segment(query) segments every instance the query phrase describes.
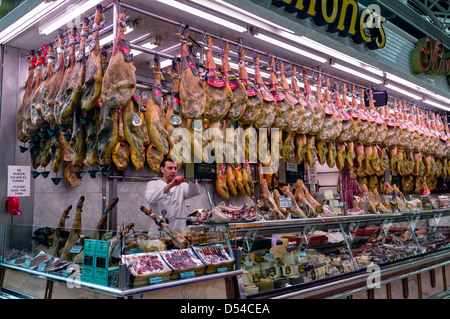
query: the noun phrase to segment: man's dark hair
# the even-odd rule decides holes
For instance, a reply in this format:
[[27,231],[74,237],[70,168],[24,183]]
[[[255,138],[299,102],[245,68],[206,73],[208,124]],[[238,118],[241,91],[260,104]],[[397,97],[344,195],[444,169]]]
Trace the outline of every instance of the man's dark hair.
[[175,163],[171,158],[167,158],[163,160],[160,165],[160,168],[164,168],[166,163],[166,162],[170,162]]

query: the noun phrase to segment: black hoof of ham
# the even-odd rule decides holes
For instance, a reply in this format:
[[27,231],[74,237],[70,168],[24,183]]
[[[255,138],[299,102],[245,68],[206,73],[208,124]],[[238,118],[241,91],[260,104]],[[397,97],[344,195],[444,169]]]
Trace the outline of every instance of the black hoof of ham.
[[57,185],[61,182],[62,178],[51,178],[51,179],[55,186],[56,185]]

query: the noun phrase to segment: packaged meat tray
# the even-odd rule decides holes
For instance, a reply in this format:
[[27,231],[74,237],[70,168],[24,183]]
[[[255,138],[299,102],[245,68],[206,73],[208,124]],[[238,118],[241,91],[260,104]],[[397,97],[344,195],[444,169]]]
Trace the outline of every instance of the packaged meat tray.
[[235,260],[229,256],[222,244],[213,244],[215,245],[201,246],[194,246],[193,249],[195,253],[204,264],[206,264],[206,273],[212,273],[226,269],[227,271],[232,270]]
[[[203,274],[206,266],[194,253],[192,249],[188,248],[189,249],[171,250],[159,252],[163,259],[167,264],[173,271],[170,279],[184,278],[188,276],[193,276],[195,273],[195,276]],[[180,276],[183,272],[184,274]]]
[[[132,276],[130,281],[130,285],[133,286],[146,285],[150,283],[150,278],[155,278],[156,281],[166,281],[170,279],[170,274],[172,273],[172,269],[165,262],[159,252],[150,252],[146,253],[139,253],[127,255],[122,256],[122,262],[125,263]],[[157,276],[159,280],[156,280]]]

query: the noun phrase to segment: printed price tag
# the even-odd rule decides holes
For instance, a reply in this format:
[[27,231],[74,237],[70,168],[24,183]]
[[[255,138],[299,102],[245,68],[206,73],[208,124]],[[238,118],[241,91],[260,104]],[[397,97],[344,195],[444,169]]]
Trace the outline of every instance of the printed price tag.
[[286,196],[284,196],[280,195],[279,199],[280,203],[280,208],[291,208],[292,206],[292,199],[290,195]]
[[217,269],[217,272],[220,272],[218,273],[222,272],[226,272],[227,271],[227,267],[221,267]]
[[193,271],[186,271],[188,272],[184,272],[180,273],[180,278],[184,279],[191,278],[195,276],[195,272]]
[[39,271],[44,271],[46,267],[46,263],[40,263],[37,269]]
[[149,283],[151,284],[160,283],[164,280],[162,280],[162,276],[156,276],[158,277],[153,277],[149,278]]

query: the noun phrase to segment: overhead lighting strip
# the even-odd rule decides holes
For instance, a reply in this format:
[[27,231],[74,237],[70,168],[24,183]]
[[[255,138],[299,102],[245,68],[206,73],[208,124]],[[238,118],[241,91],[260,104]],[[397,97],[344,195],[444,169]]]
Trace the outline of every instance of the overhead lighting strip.
[[69,6],[66,11],[61,14],[56,18],[38,28],[40,33],[41,34],[48,35],[50,34],[62,26],[70,22],[74,19],[78,17],[98,4],[102,2],[102,0],[82,0],[73,5]]
[[0,44],[4,44],[6,43],[27,29],[58,8],[62,5],[68,1],[66,0],[58,0],[51,2],[43,2],[24,15],[6,28],[0,32]]
[[[198,4],[218,12],[224,12],[230,16],[239,18],[244,21],[249,21],[251,18],[250,24],[256,21],[260,22],[255,24],[258,28],[275,33],[281,37],[288,39],[300,44],[329,55],[334,58],[338,59],[381,77],[385,76],[385,72],[371,65],[354,58],[306,37],[297,34],[293,31],[259,17],[238,7],[221,0],[213,0],[209,1],[203,0],[188,0],[194,3]],[[425,95],[429,96],[450,105],[450,99],[435,93],[413,83],[386,72],[386,78],[399,84]],[[418,95],[393,85],[389,85],[393,90],[411,97],[417,100],[423,99]],[[442,109],[449,109],[437,103],[433,104],[428,104],[439,107]],[[351,70],[350,67],[344,70],[341,65],[340,69],[347,72]],[[381,84],[382,82],[378,79],[373,83]],[[371,77],[366,76],[362,77],[367,79]],[[358,76],[362,74],[361,71]],[[248,18],[242,18],[243,16]],[[335,66],[341,64],[335,64]]]

